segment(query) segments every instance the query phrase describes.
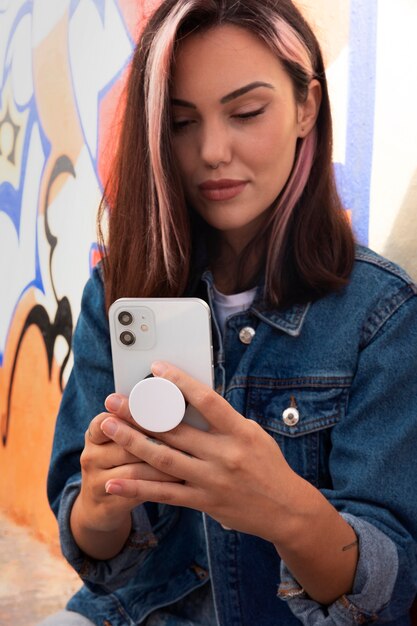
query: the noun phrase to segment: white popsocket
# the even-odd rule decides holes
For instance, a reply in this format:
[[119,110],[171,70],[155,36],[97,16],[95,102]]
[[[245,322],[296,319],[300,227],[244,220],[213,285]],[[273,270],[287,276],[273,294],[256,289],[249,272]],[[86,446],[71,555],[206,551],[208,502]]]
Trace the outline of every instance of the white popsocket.
[[143,379],[134,386],[129,396],[129,406],[131,414],[135,421],[144,429],[154,432],[165,432],[174,428],[180,423],[184,416],[186,406],[183,394],[175,384],[165,379],[153,377]]

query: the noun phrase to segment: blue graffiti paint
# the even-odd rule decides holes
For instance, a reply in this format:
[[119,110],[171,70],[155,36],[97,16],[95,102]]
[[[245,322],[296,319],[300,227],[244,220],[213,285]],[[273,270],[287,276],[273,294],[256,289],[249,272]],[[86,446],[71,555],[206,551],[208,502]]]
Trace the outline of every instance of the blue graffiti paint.
[[374,137],[374,129],[376,82],[377,28],[378,7],[377,0],[351,0],[350,29],[349,92],[347,135],[345,165],[335,164],[338,186],[345,206],[352,210],[353,227],[356,235],[361,243],[367,243],[369,234],[369,215]]
[[[22,209],[26,171],[28,162],[32,133],[38,131],[41,143],[44,160],[44,164],[50,152],[50,144],[42,128],[34,96],[21,106],[14,100],[13,107],[20,111],[26,111],[28,117],[24,128],[19,128],[19,133],[24,133],[22,151],[18,165],[20,173],[17,189],[7,180],[0,179],[0,212],[6,215],[15,228],[17,237],[20,241],[21,231]],[[35,252],[33,260],[33,277],[28,284],[21,284],[21,291],[17,296],[13,311],[10,317],[10,324],[14,316],[17,306],[26,291],[33,287],[44,291],[41,268],[38,237],[35,237]],[[24,3],[16,14],[7,35],[7,44],[4,59],[13,58],[10,53],[13,43],[13,38],[22,19],[28,15],[32,15],[33,3],[29,1]],[[11,61],[5,64],[5,70],[0,87],[0,101],[3,106],[2,95],[4,86],[10,78]],[[3,364],[4,354],[0,350],[0,368]],[[36,230],[36,216],[34,216],[34,227]],[[33,201],[38,204],[39,198],[34,198]]]
[[[99,126],[96,127],[96,141],[95,139],[96,152],[92,151],[90,143],[87,137],[78,104],[73,75],[71,71],[70,78],[74,95],[74,101],[79,122],[79,127],[83,137],[83,141],[84,145],[87,150],[97,176],[101,193],[103,190],[99,174],[98,164],[99,156],[98,152],[99,144]],[[97,94],[97,109],[96,120],[99,121],[100,106],[103,99],[121,77],[127,66],[130,62],[130,56],[119,70]],[[113,0],[115,9],[119,15],[125,34],[131,45],[131,49],[133,52],[134,43],[130,34],[129,30],[119,6],[117,0]],[[96,9],[104,26],[106,22],[106,5],[104,0],[93,0]],[[72,17],[80,4],[81,0],[71,0],[69,16]]]

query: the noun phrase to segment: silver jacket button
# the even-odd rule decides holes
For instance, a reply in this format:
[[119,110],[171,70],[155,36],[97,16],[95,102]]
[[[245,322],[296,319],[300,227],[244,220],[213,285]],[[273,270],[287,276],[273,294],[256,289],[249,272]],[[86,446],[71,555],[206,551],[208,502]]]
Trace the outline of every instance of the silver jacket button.
[[245,327],[240,330],[239,334],[239,338],[242,343],[248,345],[251,343],[256,333],[256,331],[251,327]]
[[297,425],[300,419],[299,411],[294,407],[290,407],[286,409],[285,409],[282,414],[282,418],[284,422],[287,426],[293,427],[293,426]]

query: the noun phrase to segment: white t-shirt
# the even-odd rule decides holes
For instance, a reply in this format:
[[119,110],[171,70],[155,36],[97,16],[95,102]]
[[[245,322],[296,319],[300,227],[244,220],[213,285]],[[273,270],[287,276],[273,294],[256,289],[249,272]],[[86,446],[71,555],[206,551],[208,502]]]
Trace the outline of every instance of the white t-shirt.
[[233,314],[249,309],[254,299],[257,289],[256,287],[238,294],[226,295],[218,291],[214,285],[213,287],[213,304],[217,321],[218,321],[221,332],[224,333],[226,319]]

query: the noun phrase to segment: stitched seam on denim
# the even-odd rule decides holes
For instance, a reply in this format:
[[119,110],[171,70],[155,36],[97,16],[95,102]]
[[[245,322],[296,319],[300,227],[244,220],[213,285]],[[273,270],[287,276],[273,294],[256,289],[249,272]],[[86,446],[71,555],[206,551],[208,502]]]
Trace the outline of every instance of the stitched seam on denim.
[[261,308],[257,306],[251,306],[249,310],[259,316],[265,316],[269,322],[268,313],[269,313],[272,319],[278,319],[278,323],[291,327],[299,324],[300,320],[302,320],[306,313],[306,309],[308,309],[310,305],[293,305],[293,307],[278,313],[275,309]]
[[400,307],[406,302],[416,295],[410,287],[409,285],[405,285],[397,292],[389,297],[381,301],[379,307],[368,317],[363,326],[359,346],[361,350],[366,347]]
[[350,613],[352,617],[357,624],[364,624],[371,621],[372,622],[378,620],[378,615],[374,614],[367,613],[361,610],[349,601],[349,600],[345,595],[337,600],[338,605],[339,604]]
[[278,593],[278,597],[285,601],[288,600],[298,599],[307,597],[307,595],[303,589],[298,589],[294,588],[294,589],[283,590],[279,590]]
[[403,270],[388,260],[381,257],[376,256],[376,257],[362,249],[356,251],[355,257],[358,262],[364,262],[380,268],[399,278],[403,281],[413,289],[414,293],[417,293],[417,287],[409,275]]
[[134,532],[129,538],[127,542],[127,546],[133,549],[140,550],[149,549],[158,546],[158,540],[156,536],[152,533],[142,533]]
[[244,376],[238,376],[233,378],[232,382],[228,387],[227,391],[234,389],[246,388],[250,385],[259,389],[291,389],[295,387],[305,389],[324,388],[350,388],[352,383],[353,378],[349,376],[343,377],[311,377],[301,378],[279,379],[272,379],[260,377]]
[[258,423],[267,430],[287,437],[294,438],[320,431],[333,426],[340,421],[341,415],[340,409],[339,412],[329,418],[321,418],[307,423],[301,427],[295,427],[275,426],[266,420],[262,419],[257,419]]
[[[239,613],[240,621],[233,620],[242,625],[244,622],[244,617],[242,611],[243,603],[241,598],[241,594],[240,585],[236,582],[236,587],[237,607],[233,607],[233,611],[236,616],[236,608]],[[234,560],[234,564],[236,572],[240,571],[239,570],[238,561],[238,554],[239,548],[238,544],[241,543],[241,539],[239,533],[234,533],[235,538],[233,544]],[[236,574],[236,580],[239,581],[239,576]]]
[[281,582],[278,588],[277,596],[281,598],[281,599],[285,601],[294,599],[307,597],[307,595],[303,588],[301,587],[295,582]]
[[285,319],[283,315],[281,316],[271,313],[269,318],[266,314],[268,312],[263,313],[254,306],[249,310],[260,319],[260,320],[276,329],[286,332],[292,336],[298,336],[301,332],[302,327],[306,316],[310,308],[311,303],[306,304],[308,305],[296,307],[292,313],[288,314],[288,319]]
[[86,579],[91,570],[91,565],[87,558],[84,558],[82,565],[78,573],[81,579]]
[[[203,581],[194,582],[196,583],[188,589],[181,591],[180,595],[175,594],[169,603],[169,605],[174,604],[182,600],[187,597],[190,593],[202,587],[207,583],[207,579]],[[147,609],[144,614],[140,618],[140,624],[146,623],[146,620],[152,613],[168,606],[165,601],[161,601]],[[164,597],[165,593],[165,589],[166,585],[162,587],[156,587],[153,591],[156,597]],[[132,626],[137,626],[138,622],[130,618],[130,616],[126,613],[126,609],[124,609],[127,616],[131,621],[128,623]],[[113,597],[114,594],[109,594]],[[135,608],[137,605],[135,601]]]
[[119,599],[114,593],[110,593],[109,595],[110,595],[113,601],[114,601],[118,612],[122,617],[129,625],[134,626],[135,622],[131,617]]

